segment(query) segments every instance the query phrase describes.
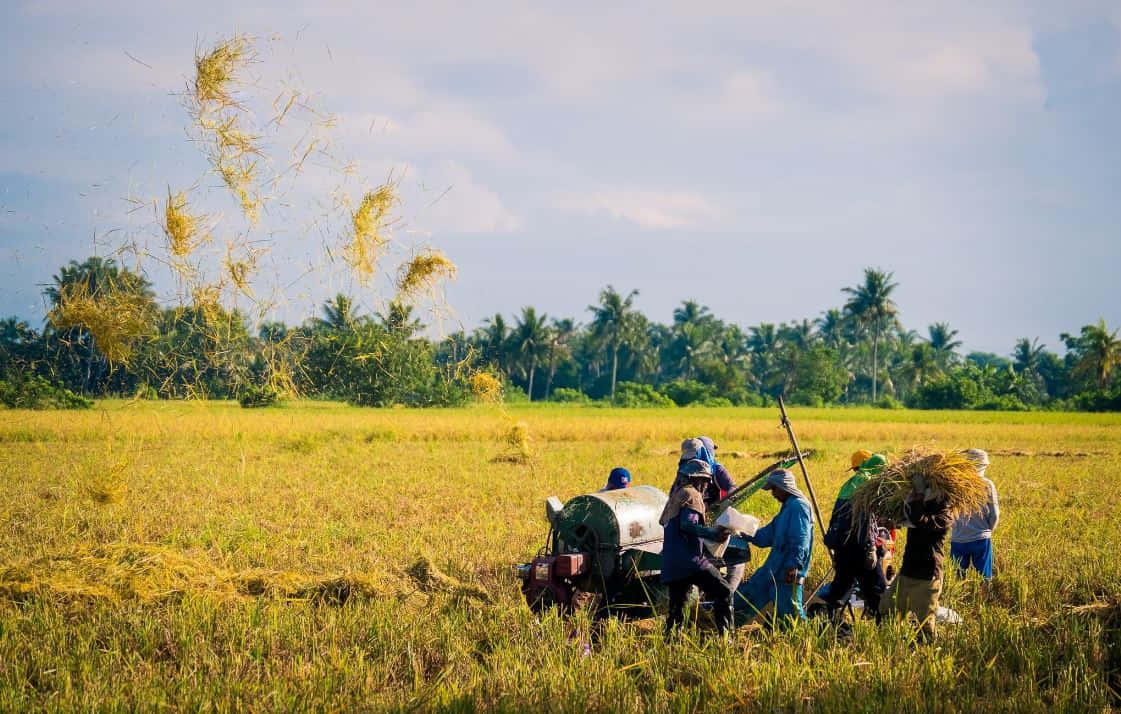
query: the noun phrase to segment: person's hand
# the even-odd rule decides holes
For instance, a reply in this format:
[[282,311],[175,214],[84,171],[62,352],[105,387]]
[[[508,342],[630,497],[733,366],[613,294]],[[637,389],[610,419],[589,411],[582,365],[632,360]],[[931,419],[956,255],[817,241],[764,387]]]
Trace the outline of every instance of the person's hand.
[[798,569],[793,567],[786,570],[784,577],[784,582],[789,585],[796,584],[798,577]]
[[732,535],[734,535],[734,531],[726,526],[722,525],[717,525],[715,528],[721,540],[726,539]]

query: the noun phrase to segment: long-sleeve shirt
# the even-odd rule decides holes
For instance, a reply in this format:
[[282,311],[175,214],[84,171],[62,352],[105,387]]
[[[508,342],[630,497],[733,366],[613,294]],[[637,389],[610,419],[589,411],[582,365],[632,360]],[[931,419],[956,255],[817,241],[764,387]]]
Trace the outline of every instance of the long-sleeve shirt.
[[920,496],[905,503],[905,512],[910,523],[900,571],[900,575],[919,580],[932,580],[941,579],[943,573],[944,547],[947,534],[951,524],[947,500],[925,500]]
[[784,573],[791,568],[796,568],[800,577],[805,577],[809,569],[813,538],[812,515],[809,503],[804,499],[791,496],[782,505],[779,512],[771,522],[759,529],[748,541],[757,546],[772,549],[760,569],[768,571],[777,579],[781,579]]
[[663,532],[663,547],[661,555],[661,582],[666,583],[689,577],[703,568],[706,561],[702,539],[719,540],[719,536],[714,529],[705,527],[702,513],[687,507],[682,507],[677,516],[671,519],[665,524]]
[[985,539],[991,539],[993,531],[996,527],[999,520],[999,503],[996,489],[994,484],[990,479],[982,477],[989,489],[989,501],[982,509],[975,513],[959,517],[952,526],[951,542],[964,543],[973,542]]

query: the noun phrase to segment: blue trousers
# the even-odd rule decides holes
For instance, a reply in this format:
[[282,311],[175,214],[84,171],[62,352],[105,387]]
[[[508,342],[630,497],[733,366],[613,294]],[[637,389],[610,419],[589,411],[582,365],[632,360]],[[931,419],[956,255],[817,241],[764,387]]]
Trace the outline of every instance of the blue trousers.
[[734,609],[739,612],[754,616],[769,603],[774,602],[776,618],[783,620],[805,619],[803,608],[803,584],[789,585],[775,579],[774,574],[767,570],[760,569],[738,588],[733,599]]
[[986,579],[992,579],[993,552],[991,538],[985,538],[975,541],[962,543],[958,542],[951,542],[950,556],[957,566],[961,576],[971,567],[976,570]]

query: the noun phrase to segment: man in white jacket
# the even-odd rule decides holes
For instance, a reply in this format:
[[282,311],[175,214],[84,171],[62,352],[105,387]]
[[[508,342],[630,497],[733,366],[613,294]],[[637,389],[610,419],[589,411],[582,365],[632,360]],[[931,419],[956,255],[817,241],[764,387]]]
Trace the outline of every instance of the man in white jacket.
[[992,534],[999,520],[999,504],[996,489],[992,481],[984,476],[990,461],[987,453],[980,449],[970,449],[963,453],[976,464],[978,473],[988,486],[989,492],[989,502],[978,512],[959,517],[952,527],[950,555],[962,575],[970,567],[974,568],[987,580],[992,578],[993,555]]

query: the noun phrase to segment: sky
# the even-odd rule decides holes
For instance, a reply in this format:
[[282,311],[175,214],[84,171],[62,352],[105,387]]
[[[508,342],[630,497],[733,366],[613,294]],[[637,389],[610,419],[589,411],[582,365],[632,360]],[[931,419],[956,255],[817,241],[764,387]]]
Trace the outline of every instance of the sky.
[[[812,318],[844,302],[843,287],[859,283],[866,266],[892,271],[903,324],[924,334],[930,322],[948,321],[968,349],[1008,354],[1021,336],[1059,348],[1059,335],[1101,318],[1121,328],[1121,141],[1121,3],[884,2],[466,3],[12,2],[0,7],[0,257],[0,313],[43,323],[42,288],[63,263],[134,244],[150,254],[141,265],[165,301],[174,301],[181,287],[161,263],[154,200],[183,189],[207,212],[216,235],[245,235],[264,251],[257,289],[276,303],[270,314],[296,323],[341,289],[369,311],[379,309],[378,285],[365,286],[321,256],[339,237],[341,224],[320,222],[340,184],[327,169],[313,169],[284,189],[255,230],[239,226],[236,205],[215,183],[189,130],[182,99],[196,51],[236,32],[253,36],[258,51],[249,93],[297,87],[333,116],[331,150],[356,168],[345,180],[352,193],[394,177],[403,191],[395,233],[401,256],[428,245],[444,251],[460,268],[447,290],[450,330],[531,305],[551,316],[586,320],[601,288],[638,289],[637,305],[652,319],[668,322],[675,306],[690,298],[740,326]],[[277,148],[300,132],[288,126],[266,135]]]

